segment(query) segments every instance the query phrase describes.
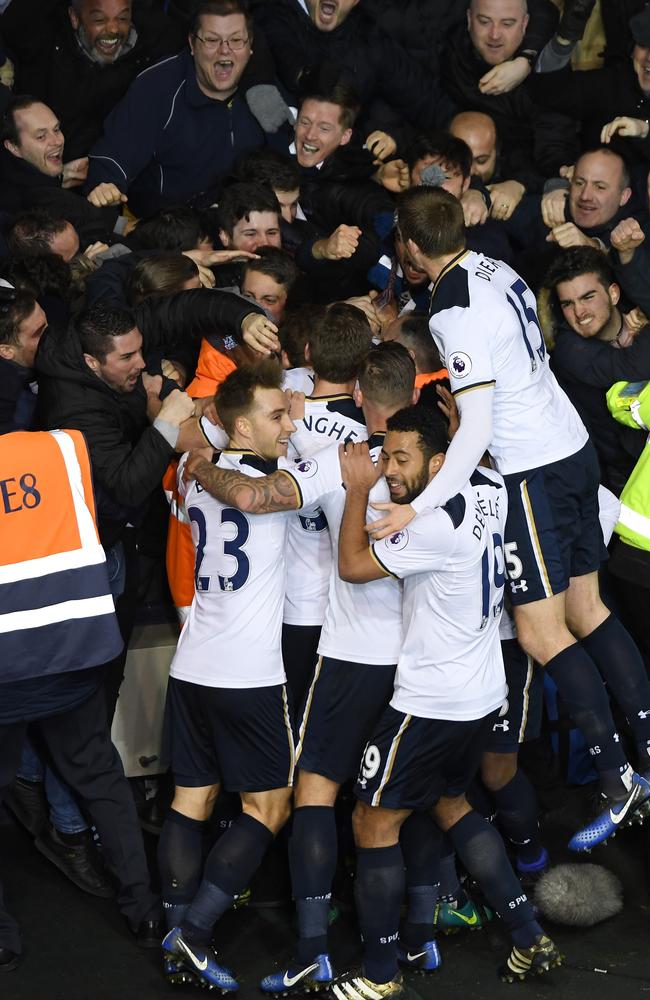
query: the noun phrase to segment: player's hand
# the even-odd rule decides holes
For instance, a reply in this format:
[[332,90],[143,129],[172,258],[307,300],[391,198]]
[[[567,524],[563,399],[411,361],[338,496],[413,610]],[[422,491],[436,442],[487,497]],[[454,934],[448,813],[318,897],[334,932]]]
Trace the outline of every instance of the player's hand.
[[292,391],[289,400],[289,418],[295,423],[304,419],[305,413],[305,393],[297,391]]
[[487,185],[491,198],[492,206],[491,204],[490,216],[494,219],[501,221],[505,221],[509,219],[520,202],[526,190],[523,184],[515,180],[509,180],[497,184]]
[[602,127],[600,139],[602,144],[609,144],[616,134],[622,137],[638,138],[645,139],[648,135],[650,127],[647,121],[620,115]]
[[341,224],[328,238],[318,241],[314,245],[312,253],[316,259],[336,260],[347,259],[353,256],[358,246],[361,231],[358,227]]
[[574,164],[560,166],[559,172],[559,176],[564,179],[568,180],[570,182],[572,181],[575,168]]
[[373,156],[382,161],[393,155],[396,151],[397,145],[392,136],[380,130],[375,130],[369,134],[365,141],[365,147],[371,152]]
[[85,256],[92,260],[102,253],[108,250],[109,248],[108,244],[98,241],[89,245],[83,252]]
[[378,479],[379,471],[370,458],[369,450],[367,442],[348,442],[339,445],[339,457],[343,484],[348,492],[359,492],[367,494]]
[[572,222],[567,222],[553,228],[546,238],[546,241],[557,243],[560,247],[564,248],[580,246],[588,246],[600,249],[599,244],[587,236]]
[[402,191],[408,189],[410,185],[410,174],[408,166],[404,160],[400,159],[396,159],[382,165],[373,175],[373,179],[390,192],[398,194]]
[[372,541],[378,541],[403,529],[415,516],[416,512],[410,504],[402,505],[391,502],[371,503],[373,509],[385,511],[385,515],[380,519],[366,524],[365,529]]
[[190,418],[194,415],[194,402],[189,395],[180,389],[174,389],[164,400],[158,414],[159,418],[175,426],[179,426],[186,420]]
[[611,246],[618,252],[621,264],[624,265],[630,263],[636,250],[645,241],[645,235],[638,221],[634,218],[629,218],[620,221],[612,231],[610,237]]
[[96,186],[87,196],[87,200],[96,207],[105,207],[127,202],[127,195],[121,192],[115,184],[104,182]]
[[230,249],[228,250],[194,250],[184,251],[183,255],[191,259],[200,267],[204,267],[208,268],[236,261],[242,261],[250,259],[259,259],[259,255],[251,252],[237,249]]
[[617,339],[617,343],[619,347],[627,347],[632,343],[640,331],[648,325],[648,319],[640,308],[636,307],[624,315],[624,327]]
[[167,359],[163,359],[161,363],[161,368],[163,376],[176,382],[183,389],[187,381],[187,375],[182,365],[176,361],[171,361]]
[[440,397],[437,405],[448,421],[448,438],[450,442],[458,430],[460,425],[460,418],[458,408],[453,394],[443,385],[436,386],[437,395]]
[[528,60],[520,56],[495,66],[480,79],[478,84],[480,92],[487,95],[500,95],[511,91],[521,84],[531,73],[531,67]]
[[277,336],[277,326],[265,316],[255,312],[247,315],[242,322],[241,327],[244,343],[260,355],[267,356],[280,351],[280,343]]
[[83,157],[63,164],[62,179],[62,187],[68,189],[79,185],[85,182],[87,175],[89,162],[88,157]]
[[215,404],[214,396],[208,396],[194,399],[194,416],[199,419],[205,416],[212,425],[217,426],[223,426],[217,412]]
[[370,294],[361,296],[352,296],[345,300],[345,303],[354,306],[362,311],[365,315],[371,328],[373,336],[377,336],[381,329],[381,324]]
[[568,190],[561,189],[557,189],[543,195],[541,202],[541,211],[544,224],[551,230],[561,225],[566,221],[565,210],[568,194]]
[[485,198],[479,191],[470,188],[462,194],[460,201],[463,209],[465,225],[468,227],[485,223],[488,217],[488,210]]
[[191,450],[186,461],[183,472],[183,482],[188,483],[196,479],[195,473],[197,468],[206,461],[211,463],[214,451],[211,447],[208,446]]

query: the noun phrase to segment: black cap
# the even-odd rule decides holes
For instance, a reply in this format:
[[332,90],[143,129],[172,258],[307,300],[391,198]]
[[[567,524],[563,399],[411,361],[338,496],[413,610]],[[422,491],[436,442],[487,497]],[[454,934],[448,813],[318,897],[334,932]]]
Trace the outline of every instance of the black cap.
[[647,7],[631,18],[629,22],[630,31],[636,44],[645,48],[650,48],[650,8]]

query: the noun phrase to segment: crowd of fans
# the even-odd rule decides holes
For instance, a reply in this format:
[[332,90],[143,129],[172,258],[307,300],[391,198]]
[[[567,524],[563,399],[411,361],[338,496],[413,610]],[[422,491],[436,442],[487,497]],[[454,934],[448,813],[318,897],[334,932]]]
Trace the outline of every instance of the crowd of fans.
[[[247,590],[246,519],[228,492],[233,576],[218,581],[235,599],[199,642],[207,505],[212,481],[201,462],[230,446],[258,456],[253,476],[272,474],[290,436],[305,477],[314,454],[334,442],[374,441],[375,431],[435,436],[427,421],[446,419],[443,452],[459,423],[452,390],[468,355],[438,351],[428,320],[440,274],[428,266],[408,201],[415,189],[443,190],[441,211],[460,212],[466,250],[511,267],[535,295],[543,337],[537,352],[581,417],[599,459],[602,521],[609,510],[608,601],[635,641],[646,673],[650,662],[650,483],[645,443],[650,422],[650,258],[650,7],[638,0],[333,0],[11,0],[0,15],[0,217],[0,435],[65,428],[83,434],[92,470],[98,529],[122,641],[96,644],[107,656],[61,671],[62,689],[50,689],[52,670],[0,673],[0,791],[41,852],[84,891],[117,899],[140,945],[158,947],[164,934],[163,910],[152,891],[139,826],[146,803],[135,805],[109,738],[137,611],[151,596],[185,627],[171,676],[200,689],[274,691],[277,678],[255,683],[261,615],[269,645],[275,632],[275,585],[264,581]],[[400,646],[366,657],[372,636],[350,651],[341,639],[339,659],[364,666],[351,699],[357,710],[336,724],[360,728],[346,759],[323,765],[304,733],[322,658],[337,662],[326,616],[344,616],[345,599],[328,593],[334,520],[343,510],[298,502],[299,482],[289,497],[240,508],[248,513],[299,510],[300,533],[254,542],[272,565],[287,560],[281,651],[287,682],[284,705],[300,771],[289,854],[301,932],[296,958],[261,988],[274,996],[332,984],[326,932],[336,851],[315,879],[321,840],[339,790],[360,772],[371,781],[379,768],[366,744],[391,695]],[[206,708],[180,698],[178,683],[170,691],[164,742],[177,788],[172,802],[163,778],[153,802],[160,840],[159,862],[167,930],[164,974],[171,984],[200,982],[206,931],[244,889],[233,873],[252,871],[289,818],[291,793],[270,751],[267,773],[253,752],[247,770],[220,741],[229,728],[258,733],[239,703],[209,701],[219,773],[205,766],[205,744],[191,756],[187,731]],[[503,656],[519,669],[519,723],[493,721],[497,738],[473,764],[482,777],[473,807],[495,813],[518,876],[530,884],[549,868],[550,857],[539,836],[534,788],[517,765],[517,746],[540,732],[543,665],[556,654],[516,636],[509,617]],[[439,895],[416,846],[438,835],[407,822],[401,832],[409,909],[398,952],[400,964],[432,971],[440,964],[433,927],[443,930],[484,922],[492,915],[457,883],[453,846],[470,871],[457,828],[470,821],[440,807],[434,819],[445,836]],[[511,924],[497,905],[514,938],[506,979],[546,970],[560,959],[530,913]],[[195,864],[220,786],[241,796],[243,810],[203,875]],[[400,995],[401,983],[367,935],[364,971],[349,997]],[[275,444],[243,428],[252,400],[274,399],[287,390]],[[389,848],[357,818],[361,889],[356,902],[367,930],[369,852]],[[22,950],[21,935],[0,899],[0,972],[15,968]],[[638,773],[650,772],[631,714],[650,718],[642,687],[625,702],[607,677],[641,756]],[[85,759],[52,720],[73,712],[89,730]],[[581,39],[600,16],[598,68],[580,68]],[[186,664],[202,655],[204,672],[224,657],[240,680],[211,681]],[[229,992],[238,984],[210,953],[207,982]],[[387,628],[396,609],[379,591],[374,624]],[[2,548],[14,494],[1,478]],[[348,567],[345,587],[377,586]],[[498,321],[488,306],[474,318],[486,332]],[[249,717],[276,711],[270,702],[255,701]],[[486,472],[482,504],[496,487]],[[323,743],[339,740],[323,722]],[[330,647],[318,647],[324,620]],[[536,311],[520,297],[526,321]]]

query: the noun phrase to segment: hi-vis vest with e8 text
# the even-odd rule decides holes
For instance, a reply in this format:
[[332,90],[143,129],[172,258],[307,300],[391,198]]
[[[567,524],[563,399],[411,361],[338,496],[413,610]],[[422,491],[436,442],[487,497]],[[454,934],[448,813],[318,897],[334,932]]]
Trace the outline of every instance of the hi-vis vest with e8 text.
[[48,432],[17,432],[0,436],[0,684],[87,668],[108,662],[120,652],[123,644],[115,614],[106,567],[105,555],[97,533],[90,463],[84,438],[79,431],[56,430]]

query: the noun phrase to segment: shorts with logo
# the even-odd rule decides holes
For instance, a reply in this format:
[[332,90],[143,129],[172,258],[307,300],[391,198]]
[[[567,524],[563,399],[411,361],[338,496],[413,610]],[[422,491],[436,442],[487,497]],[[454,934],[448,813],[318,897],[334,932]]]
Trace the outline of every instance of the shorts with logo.
[[320,775],[341,784],[356,777],[363,748],[376,723],[392,697],[396,665],[362,664],[320,656],[308,692],[298,731],[298,744],[296,752],[296,767]]
[[571,577],[585,575],[597,570],[607,556],[599,520],[598,489],[600,474],[597,456],[592,443],[588,442],[579,452],[557,462],[504,476],[509,503],[504,542],[508,595],[513,605],[527,604],[566,591]]
[[365,748],[354,792],[357,798],[370,805],[393,809],[409,809],[418,810],[430,808],[443,796],[457,797],[466,791],[478,771],[493,723],[498,717],[498,709],[477,720],[463,721],[422,718],[400,712],[389,705],[376,726]]
[[507,711],[495,720],[487,742],[486,751],[496,753],[517,753],[520,744],[536,739],[540,735],[543,706],[543,671],[521,648],[516,639],[501,640],[508,692],[507,699]]
[[294,765],[294,746],[287,694],[285,685],[245,689],[213,688],[170,677],[167,694],[162,752],[172,771],[176,785],[183,787],[200,787],[220,783],[224,789],[234,792],[259,792],[292,785]]

